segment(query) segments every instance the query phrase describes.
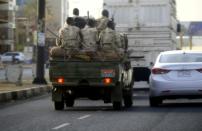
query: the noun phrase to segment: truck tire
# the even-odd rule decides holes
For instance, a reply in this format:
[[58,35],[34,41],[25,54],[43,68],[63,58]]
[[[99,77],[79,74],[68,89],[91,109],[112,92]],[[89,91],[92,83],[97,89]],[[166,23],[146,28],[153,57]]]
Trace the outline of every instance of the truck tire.
[[149,102],[151,107],[156,107],[160,105],[161,103],[162,105],[162,99],[154,97],[150,97],[149,100]]
[[127,108],[131,107],[133,104],[133,92],[131,84],[130,86],[126,87],[127,89],[128,87],[128,90],[124,90],[123,93],[124,106]]
[[127,108],[131,107],[133,105],[133,101],[132,96],[125,96],[124,99],[124,106]]
[[66,107],[73,107],[74,103],[74,99],[70,99],[66,100],[65,105],[66,103]]
[[113,102],[113,109],[116,110],[121,110],[122,106],[122,102]]
[[55,110],[63,110],[64,108],[64,102],[63,101],[61,102],[55,102],[57,101],[54,102]]

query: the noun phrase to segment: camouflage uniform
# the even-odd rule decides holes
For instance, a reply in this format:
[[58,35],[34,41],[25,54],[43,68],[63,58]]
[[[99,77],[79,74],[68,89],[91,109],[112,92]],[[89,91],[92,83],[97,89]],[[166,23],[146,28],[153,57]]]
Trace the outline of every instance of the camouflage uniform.
[[125,45],[126,47],[125,42],[124,35],[119,33],[116,33],[116,40],[115,45],[117,46],[119,54],[123,54],[124,53]]
[[106,56],[105,57],[110,59],[110,58],[114,59],[115,58],[119,58],[119,52],[118,47],[116,41],[117,43],[116,33],[115,31],[107,27],[107,28],[100,33],[100,37],[101,51],[102,55]]
[[98,33],[97,29],[93,27],[94,28],[90,28],[89,26],[86,26],[85,28],[81,30],[81,31],[83,38],[83,43],[82,45],[84,50],[91,51],[96,51],[97,49],[97,43],[99,40]]
[[100,35],[100,40],[101,48],[104,50],[116,50],[117,49],[116,42],[116,32],[113,30],[109,28],[107,28],[101,32]]
[[65,28],[60,29],[59,34],[59,38],[57,43],[57,47],[58,46],[65,49],[66,50],[73,49],[77,50],[79,48],[81,39],[79,33],[80,33],[80,29],[77,27],[68,25],[68,26],[63,27]]
[[62,56],[70,54],[71,55],[72,53],[76,53],[79,49],[81,39],[79,33],[80,33],[80,29],[77,27],[69,25],[65,25],[64,27],[59,30],[59,38],[58,38],[56,43],[57,47],[53,47],[50,52],[50,55],[53,56]]
[[108,21],[109,21],[109,18],[108,18],[104,16],[98,20],[97,28],[98,32],[100,32],[105,29],[106,29]]

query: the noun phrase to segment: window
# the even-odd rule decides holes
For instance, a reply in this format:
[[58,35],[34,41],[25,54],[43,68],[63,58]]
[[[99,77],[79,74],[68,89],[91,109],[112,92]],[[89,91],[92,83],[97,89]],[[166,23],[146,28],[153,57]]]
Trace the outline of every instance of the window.
[[202,62],[202,54],[198,53],[192,53],[194,54],[190,53],[185,53],[183,54],[165,54],[161,55],[159,62],[162,63],[187,63],[198,62]]

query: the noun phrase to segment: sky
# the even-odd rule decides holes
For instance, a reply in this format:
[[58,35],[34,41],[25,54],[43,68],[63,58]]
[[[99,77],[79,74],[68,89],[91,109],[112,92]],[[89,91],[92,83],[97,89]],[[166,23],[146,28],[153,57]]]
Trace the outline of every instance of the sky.
[[[202,0],[176,0],[176,2],[177,16],[178,20],[183,21],[202,21]],[[86,16],[87,14],[88,9],[90,13],[90,15],[97,17],[96,18],[100,17],[100,13],[102,9],[102,4],[103,0],[69,0],[70,2],[70,11],[74,8],[76,7],[80,9],[80,15],[82,16]],[[70,12],[70,16],[72,15],[72,12]]]
[[177,10],[177,16],[178,20],[183,21],[202,21],[202,0],[176,0]]
[[89,11],[89,16],[94,16],[95,18],[99,18],[101,15],[102,8],[103,2],[103,0],[69,0],[70,5],[69,10],[70,10],[69,15],[72,16],[72,12],[70,12],[74,9],[72,8],[78,8],[80,11],[80,16],[87,16],[87,11]]

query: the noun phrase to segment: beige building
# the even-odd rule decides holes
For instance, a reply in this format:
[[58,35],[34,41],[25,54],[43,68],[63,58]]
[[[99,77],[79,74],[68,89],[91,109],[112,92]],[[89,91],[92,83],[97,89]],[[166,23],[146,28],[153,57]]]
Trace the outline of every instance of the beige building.
[[13,50],[14,44],[14,38],[15,22],[15,14],[16,4],[16,0],[0,0],[0,53],[3,53],[7,51]]
[[[63,26],[68,15],[69,9],[69,0],[47,0],[46,6],[47,10],[46,19],[46,28],[48,28],[48,29],[46,33],[46,38],[55,38],[57,37],[52,34],[54,33],[56,34],[57,34],[59,29]],[[49,33],[52,32],[53,32],[53,33]]]

